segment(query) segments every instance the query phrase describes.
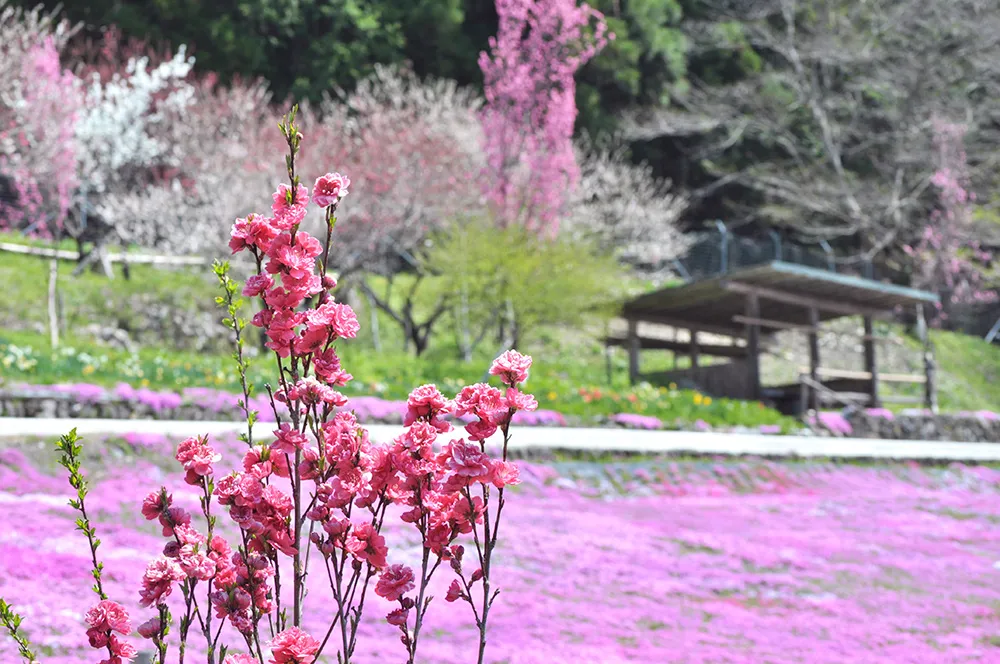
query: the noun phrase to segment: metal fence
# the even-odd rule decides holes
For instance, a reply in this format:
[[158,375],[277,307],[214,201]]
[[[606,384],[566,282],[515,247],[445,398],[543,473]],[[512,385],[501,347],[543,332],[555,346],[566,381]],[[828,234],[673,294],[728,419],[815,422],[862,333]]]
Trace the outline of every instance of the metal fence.
[[739,237],[729,232],[722,222],[716,222],[716,231],[703,234],[694,242],[685,257],[676,261],[674,267],[684,280],[697,280],[726,274],[735,270],[778,261],[782,261],[835,272],[873,279],[877,278],[875,269],[871,262],[866,260],[847,260],[837,257],[828,243],[823,241],[814,246],[785,242],[778,233],[772,232],[767,239]]

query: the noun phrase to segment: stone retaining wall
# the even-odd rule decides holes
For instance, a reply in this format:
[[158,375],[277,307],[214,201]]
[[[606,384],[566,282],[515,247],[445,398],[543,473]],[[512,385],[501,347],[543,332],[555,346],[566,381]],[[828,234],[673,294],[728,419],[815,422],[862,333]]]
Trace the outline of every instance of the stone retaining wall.
[[[191,394],[154,393],[148,390],[129,390],[111,392],[95,386],[81,385],[21,386],[9,389],[0,389],[0,417],[131,419],[200,421],[242,421],[244,416],[236,395],[208,390],[193,390]],[[547,410],[516,413],[514,421],[518,426],[553,426],[710,431],[777,435],[783,433],[779,425],[764,425],[752,428],[738,426],[713,428],[703,421],[666,423],[654,417],[630,414],[584,416],[566,415]],[[401,424],[406,408],[405,402],[392,402],[373,397],[352,397],[348,407],[355,411],[360,421],[367,424]],[[258,421],[274,421],[269,403],[251,400],[251,408],[259,412]],[[802,430],[783,432],[801,435],[809,432],[804,426]]]
[[984,442],[995,443],[1000,442],[1000,417],[989,412],[948,414],[913,413],[895,414],[859,412],[847,416],[847,421],[853,430],[850,435],[861,438],[966,442]]
[[172,407],[154,406],[140,401],[109,397],[81,400],[72,395],[40,390],[36,392],[0,392],[0,417],[75,418],[184,420],[199,421],[243,419],[241,413],[235,410],[218,410],[196,404],[182,404]]

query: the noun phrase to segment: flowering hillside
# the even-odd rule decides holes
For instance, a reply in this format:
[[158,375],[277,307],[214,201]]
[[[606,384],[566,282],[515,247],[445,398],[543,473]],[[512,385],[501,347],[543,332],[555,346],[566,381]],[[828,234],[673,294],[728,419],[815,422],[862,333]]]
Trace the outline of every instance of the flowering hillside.
[[[523,482],[505,513],[507,545],[498,551],[498,574],[506,599],[497,605],[490,635],[491,661],[514,664],[580,662],[747,662],[870,663],[1000,661],[1000,583],[995,563],[1000,557],[1000,471],[955,465],[941,470],[899,464],[868,467],[825,464],[782,465],[764,462],[661,461],[610,465],[565,462],[552,467],[520,463]],[[89,552],[84,539],[73,533],[65,479],[55,472],[48,444],[23,443],[0,451],[0,527],[6,548],[0,567],[0,594],[18,599],[30,636],[47,664],[77,664],[88,652],[81,620],[92,599],[82,592],[89,580]],[[130,437],[128,441],[86,441],[84,447],[93,480],[89,503],[106,551],[115,553],[105,585],[132,613],[138,612],[140,582],[146,562],[162,547],[162,537],[138,513],[148,482],[167,481],[176,503],[194,509],[198,505],[193,490],[163,469],[172,469],[172,445],[157,437]],[[459,607],[435,600],[428,614],[435,630],[421,661],[445,664],[465,662],[478,636]],[[363,627],[356,661],[375,662],[399,654],[392,627],[381,619],[392,606],[374,597]],[[224,465],[237,462],[242,443],[214,440]],[[13,642],[0,640],[0,661],[15,661]],[[403,523],[387,522],[392,538],[405,538]],[[397,551],[401,557],[420,555],[417,541]],[[448,579],[442,575],[432,593],[443,599]],[[323,593],[321,579],[310,578],[310,590]]]

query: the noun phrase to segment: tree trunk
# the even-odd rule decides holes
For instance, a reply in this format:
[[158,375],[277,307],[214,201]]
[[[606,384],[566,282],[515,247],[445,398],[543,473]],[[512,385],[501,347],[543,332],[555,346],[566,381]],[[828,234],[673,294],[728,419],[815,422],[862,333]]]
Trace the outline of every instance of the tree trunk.
[[468,294],[464,284],[461,291],[461,299],[458,316],[456,316],[459,329],[459,343],[463,361],[467,362],[471,362],[472,358],[472,352],[471,333],[469,329],[469,319]]
[[520,342],[521,330],[518,324],[515,310],[511,299],[508,299],[506,303],[507,307],[507,315],[510,328],[510,348],[516,350]]
[[371,295],[366,289],[362,289],[367,301],[368,307],[370,314],[370,324],[372,337],[373,347],[376,352],[381,352],[381,345],[380,332],[376,305]]
[[429,337],[429,330],[426,330],[422,335],[419,327],[413,326],[413,331],[412,340],[416,356],[418,357],[427,349]]
[[57,309],[57,290],[58,262],[55,258],[50,261],[48,292],[48,313],[50,333],[50,342],[53,349],[58,348],[59,344],[59,323]]

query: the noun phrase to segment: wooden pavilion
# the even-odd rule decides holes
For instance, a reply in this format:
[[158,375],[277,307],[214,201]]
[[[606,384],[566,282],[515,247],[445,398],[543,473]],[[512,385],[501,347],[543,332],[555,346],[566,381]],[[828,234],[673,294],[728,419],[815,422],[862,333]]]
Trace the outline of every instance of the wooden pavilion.
[[[933,354],[924,332],[924,373],[920,375],[879,375],[875,345],[884,338],[875,335],[873,319],[889,316],[903,308],[916,307],[919,321],[923,321],[923,307],[939,301],[932,293],[792,263],[773,261],[645,294],[624,304],[623,316],[627,323],[626,334],[607,338],[607,343],[628,348],[630,379],[635,382],[642,378],[639,351],[643,349],[665,349],[690,358],[690,367],[659,375],[660,381],[687,382],[714,396],[770,402],[790,414],[826,407],[877,407],[883,403],[879,388],[882,382],[923,384],[923,397],[892,397],[895,402],[923,402],[929,408],[936,409]],[[797,384],[762,387],[760,375],[761,345],[781,330],[800,330],[808,336],[809,366],[802,371]],[[818,338],[821,323],[846,316],[860,316],[864,322],[863,345],[864,371],[845,371],[822,368]],[[639,333],[642,323],[664,325],[687,331],[686,338],[663,338]],[[726,358],[722,363],[700,363],[705,356]]]

